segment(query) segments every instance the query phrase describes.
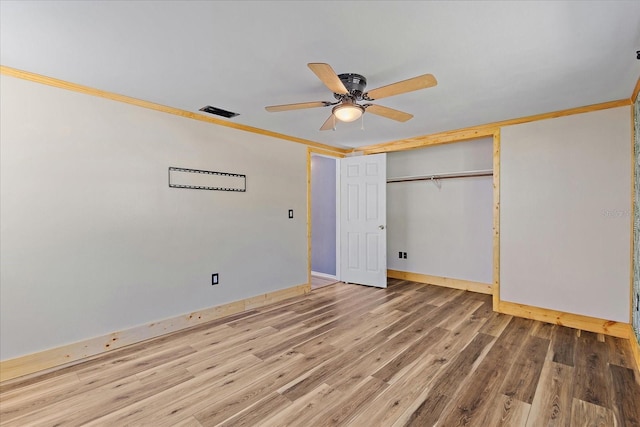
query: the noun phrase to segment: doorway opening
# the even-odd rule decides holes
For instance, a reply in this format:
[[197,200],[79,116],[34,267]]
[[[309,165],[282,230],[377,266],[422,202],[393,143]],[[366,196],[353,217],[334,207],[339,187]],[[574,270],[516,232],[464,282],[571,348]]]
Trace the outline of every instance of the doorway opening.
[[337,197],[338,193],[337,186],[339,182],[339,174],[338,159],[317,154],[311,154],[311,286],[312,290],[339,282],[338,233],[338,202]]

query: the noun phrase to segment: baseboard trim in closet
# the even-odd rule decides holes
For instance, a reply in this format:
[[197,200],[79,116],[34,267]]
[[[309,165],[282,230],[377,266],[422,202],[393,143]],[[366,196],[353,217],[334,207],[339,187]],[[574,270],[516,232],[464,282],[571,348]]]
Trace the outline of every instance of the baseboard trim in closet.
[[66,365],[66,366],[103,353],[188,328],[220,318],[260,307],[297,296],[309,293],[311,289],[310,284],[303,284],[229,303],[143,325],[74,343],[11,359],[0,362],[0,382]]
[[387,276],[391,278],[403,280],[408,280],[421,283],[425,283],[450,288],[470,291],[485,294],[492,294],[493,290],[493,286],[489,284],[458,279],[427,275],[418,273],[409,272],[394,270],[387,270]]
[[621,338],[630,339],[630,325],[626,323],[570,313],[505,301],[500,301],[498,307],[497,312],[511,315],[564,326],[576,329],[609,335]]

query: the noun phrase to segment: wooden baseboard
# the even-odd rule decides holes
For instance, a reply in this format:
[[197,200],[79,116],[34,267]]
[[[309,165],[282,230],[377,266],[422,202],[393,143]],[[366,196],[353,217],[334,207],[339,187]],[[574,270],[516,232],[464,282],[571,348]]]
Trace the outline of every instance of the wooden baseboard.
[[450,278],[428,275],[417,273],[408,272],[393,270],[387,270],[387,276],[395,279],[408,280],[421,283],[425,283],[445,287],[470,291],[485,294],[492,294],[492,285],[483,283]]
[[337,277],[338,276],[329,274],[313,271],[311,271],[311,275],[314,276],[318,277],[337,281]]
[[629,327],[630,330],[629,333],[630,334],[629,338],[631,349],[632,347],[632,351],[639,373],[640,371],[640,342],[634,331],[632,326],[630,324]]
[[564,312],[504,301],[499,301],[497,312],[559,325],[565,326],[581,330],[604,334],[627,339],[630,338],[629,328],[630,324]]
[[139,326],[125,330],[67,345],[7,360],[0,362],[0,382],[80,361],[93,356],[167,334],[191,327],[223,317],[309,293],[311,289],[310,283],[288,288],[209,308],[199,311]]

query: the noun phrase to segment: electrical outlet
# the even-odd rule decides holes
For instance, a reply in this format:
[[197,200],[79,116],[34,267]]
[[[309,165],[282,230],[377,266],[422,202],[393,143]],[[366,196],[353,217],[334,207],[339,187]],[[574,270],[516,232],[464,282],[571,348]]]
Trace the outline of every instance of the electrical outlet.
[[399,254],[399,258],[402,259],[403,255],[403,254],[400,250]]
[[289,219],[293,219],[294,217],[293,209],[289,209],[288,213],[288,217]]
[[403,257],[401,258],[406,259],[407,259],[407,252],[403,252]]
[[212,286],[215,285],[219,284],[219,278],[218,273],[213,273],[212,276]]

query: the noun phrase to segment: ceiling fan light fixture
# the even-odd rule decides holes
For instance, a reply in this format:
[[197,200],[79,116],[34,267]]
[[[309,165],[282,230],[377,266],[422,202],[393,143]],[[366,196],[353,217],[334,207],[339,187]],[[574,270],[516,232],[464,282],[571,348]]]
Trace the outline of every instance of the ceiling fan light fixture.
[[364,112],[364,108],[356,104],[352,103],[344,103],[337,106],[333,108],[332,112],[335,117],[339,120],[343,122],[351,122],[356,120],[360,118]]

